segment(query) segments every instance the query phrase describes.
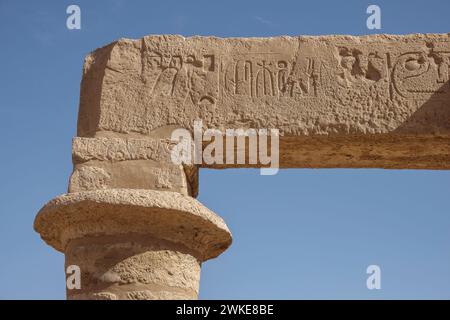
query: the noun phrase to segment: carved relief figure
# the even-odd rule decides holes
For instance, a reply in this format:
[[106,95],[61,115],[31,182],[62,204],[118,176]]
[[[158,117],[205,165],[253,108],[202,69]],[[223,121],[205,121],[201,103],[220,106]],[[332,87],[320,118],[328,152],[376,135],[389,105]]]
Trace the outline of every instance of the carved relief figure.
[[337,81],[340,86],[348,88],[354,86],[358,87],[363,86],[369,86],[386,77],[387,73],[385,69],[385,60],[377,52],[365,53],[357,49],[339,48],[339,69],[337,75]]
[[241,60],[236,63],[235,70],[235,94],[251,96],[252,94],[252,83],[253,73],[252,62],[247,60]]
[[273,65],[273,62],[268,62],[264,60],[257,63],[258,69],[256,76],[256,82],[255,86],[256,90],[256,97],[269,96],[278,96],[277,84],[275,83],[276,79],[274,70],[272,69]]
[[444,94],[450,92],[449,78],[450,52],[433,52],[429,53],[423,52],[412,52],[401,55],[397,60],[393,69],[393,82],[397,93],[406,98],[426,99],[437,94]]
[[450,56],[450,54],[440,53],[438,53],[433,55],[435,62],[438,66],[438,77],[437,82],[443,84],[448,83],[449,79]]
[[182,103],[185,103],[188,96],[192,103],[196,105],[201,103],[216,104],[218,89],[218,77],[216,72],[215,57],[212,55],[205,55],[198,59],[194,54],[182,55],[161,55],[157,53],[151,53],[147,59],[146,69],[144,71],[144,81],[149,82],[153,81],[154,85],[150,88],[151,96],[156,99],[166,98],[170,98]]
[[289,75],[288,64],[286,61],[278,61],[278,62],[277,83],[280,96],[285,96],[289,94],[288,85],[288,79]]
[[352,108],[363,108],[378,102],[386,103],[391,99],[388,60],[386,53],[381,53],[376,50],[372,51],[367,48],[361,47],[341,47],[336,47],[334,55],[335,60],[321,61],[320,74],[320,78],[322,89],[327,97],[335,103]]
[[315,60],[311,58],[297,58],[293,65],[288,79],[289,91],[291,97],[306,96],[310,95],[317,96],[317,87],[318,75],[316,71],[315,64]]
[[153,89],[153,94],[157,96],[159,95],[168,96],[182,97],[186,95],[187,91],[187,75],[186,68],[183,64],[182,57],[178,56],[170,57],[169,64],[166,68],[163,69],[158,78]]
[[315,68],[315,63],[314,59],[299,57],[294,62],[287,59],[280,59],[276,53],[270,53],[248,59],[239,57],[228,62],[224,76],[225,90],[232,95],[237,95],[260,98],[263,97],[283,97],[298,98],[317,95],[317,86],[318,74]]

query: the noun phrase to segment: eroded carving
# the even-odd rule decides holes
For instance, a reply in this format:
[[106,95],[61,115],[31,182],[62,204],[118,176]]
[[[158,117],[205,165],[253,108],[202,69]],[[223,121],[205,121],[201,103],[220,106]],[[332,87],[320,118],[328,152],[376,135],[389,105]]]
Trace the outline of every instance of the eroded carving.
[[315,66],[316,62],[314,58],[299,56],[295,58],[279,53],[253,53],[244,55],[238,55],[231,60],[225,63],[225,72],[224,76],[225,90],[228,94],[253,98],[270,97],[283,98],[281,97],[298,98],[310,96],[317,96],[317,89],[318,71]]
[[142,79],[147,83],[150,96],[155,100],[168,100],[183,104],[189,99],[194,105],[207,104],[215,104],[218,97],[218,69],[216,63],[216,57],[212,54],[171,54],[154,51],[150,51],[145,53],[146,58],[143,63]]
[[450,57],[450,52],[408,52],[399,56],[395,64],[393,71],[393,82],[396,90],[403,98],[427,99],[434,95],[441,95],[450,93],[449,77]]

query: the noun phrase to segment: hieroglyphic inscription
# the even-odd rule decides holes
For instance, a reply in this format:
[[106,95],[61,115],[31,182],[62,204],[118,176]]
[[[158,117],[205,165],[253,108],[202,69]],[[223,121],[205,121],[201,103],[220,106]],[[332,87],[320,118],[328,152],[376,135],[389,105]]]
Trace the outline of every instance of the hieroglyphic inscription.
[[449,74],[450,60],[450,51],[434,50],[432,45],[416,51],[391,54],[388,50],[372,49],[368,46],[357,45],[353,46],[336,45],[331,48],[336,52],[325,57],[302,54],[301,50],[295,54],[270,52],[233,53],[226,55],[175,50],[171,53],[149,50],[146,54],[146,59],[143,65],[143,79],[147,84],[152,99],[159,100],[170,99],[184,104],[188,101],[195,105],[208,104],[216,104],[221,95],[254,99],[290,99],[297,100],[322,97],[345,104],[351,101],[364,104],[371,99],[387,101],[397,97],[409,99],[426,99],[435,96],[450,94]]
[[232,60],[224,62],[224,91],[229,94],[256,98],[267,97],[286,97],[291,98],[316,97],[318,93],[317,89],[318,71],[316,59],[309,57],[302,57],[295,59],[285,54],[271,53],[251,53],[253,54],[238,55],[234,56]]
[[218,97],[218,80],[219,70],[215,55],[211,54],[205,54],[199,55],[193,54],[167,54],[151,51],[146,56],[146,60],[143,66],[143,80],[149,84],[150,95],[156,100],[161,99],[168,99],[183,103],[189,100],[195,105],[206,104],[215,104]]
[[366,106],[376,99],[385,103],[391,98],[389,58],[388,54],[379,50],[370,50],[368,47],[358,46],[351,47],[347,46],[336,46],[334,49],[334,58],[330,61],[322,61],[320,72],[320,82],[323,87],[321,91],[325,92],[325,97],[341,105],[355,105]]
[[433,95],[439,96],[450,92],[449,76],[450,58],[450,52],[434,52],[430,53],[422,52],[408,52],[399,56],[394,66],[393,73],[393,84],[398,94],[405,98],[426,99]]
[[331,63],[323,61],[320,75],[322,84],[330,96],[345,104],[355,100],[364,104],[362,100],[379,99],[385,102],[398,98],[418,100],[449,98],[450,92],[449,76],[450,58],[450,52],[444,51],[435,51],[424,46],[416,51],[394,54],[387,51],[377,50],[372,50],[368,47],[338,47],[334,50],[338,52],[336,61]]

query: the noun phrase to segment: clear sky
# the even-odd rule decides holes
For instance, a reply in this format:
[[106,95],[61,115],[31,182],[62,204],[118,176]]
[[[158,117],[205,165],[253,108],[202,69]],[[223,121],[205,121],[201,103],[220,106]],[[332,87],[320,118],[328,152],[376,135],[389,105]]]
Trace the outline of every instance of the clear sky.
[[[32,229],[34,217],[45,202],[66,191],[71,169],[71,139],[75,134],[83,57],[89,52],[120,37],[137,38],[150,34],[213,35],[222,37],[253,36],[349,34],[355,35],[376,33],[366,29],[366,8],[370,3],[381,6],[382,28],[377,33],[407,34],[412,33],[450,33],[450,0],[369,1],[359,0],[259,1],[118,1],[40,1],[0,0],[0,153],[0,298],[65,299],[64,256],[44,243]],[[260,176],[258,170],[202,170],[200,174],[200,201],[224,218],[233,233],[234,243],[222,256],[203,265],[200,295],[202,299],[251,298],[354,298],[369,299],[450,298],[450,171],[380,170],[298,170],[282,170],[276,176]],[[367,290],[366,285],[366,267],[372,264],[381,266],[382,290]],[[67,30],[66,25],[66,8],[70,3],[81,6],[81,30]]]

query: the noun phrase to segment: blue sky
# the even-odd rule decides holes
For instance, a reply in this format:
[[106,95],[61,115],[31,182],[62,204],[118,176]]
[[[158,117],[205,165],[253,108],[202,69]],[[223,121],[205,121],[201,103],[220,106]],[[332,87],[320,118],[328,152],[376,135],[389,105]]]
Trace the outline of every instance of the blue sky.
[[[75,136],[80,83],[83,58],[89,52],[120,37],[139,38],[147,34],[213,35],[223,37],[252,36],[347,34],[359,35],[375,33],[366,28],[366,9],[369,4],[379,4],[382,14],[382,29],[377,33],[446,33],[450,31],[449,0],[369,1],[356,0],[334,1],[229,1],[10,1],[0,0],[0,133],[2,138],[0,175],[0,299],[65,299],[63,256],[45,244],[32,229],[35,214],[46,201],[66,191],[71,169],[71,138]],[[202,170],[200,176],[200,201],[224,218],[234,235],[234,244],[223,255],[203,265],[200,297],[204,299],[250,298],[275,299],[329,298],[390,299],[450,299],[450,171],[375,170],[284,170],[275,176],[260,176],[258,170],[236,170]],[[366,289],[366,267],[371,264],[380,265],[382,273],[382,290]],[[82,30],[66,29],[66,8],[70,3],[81,6]]]

